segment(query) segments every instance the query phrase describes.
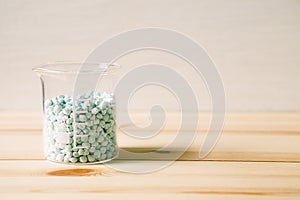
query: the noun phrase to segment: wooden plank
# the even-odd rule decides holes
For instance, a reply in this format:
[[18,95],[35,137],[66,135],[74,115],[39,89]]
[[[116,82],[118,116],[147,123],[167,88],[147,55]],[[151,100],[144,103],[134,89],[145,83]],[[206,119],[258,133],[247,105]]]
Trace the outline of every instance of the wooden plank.
[[[227,113],[225,118],[224,131],[234,132],[238,131],[251,132],[262,131],[272,133],[282,132],[294,134],[300,134],[300,112],[273,112],[271,113]],[[42,128],[42,114],[39,112],[2,112],[0,114],[0,134],[4,131],[12,130],[13,131],[21,131],[25,133],[33,131],[39,132]],[[199,117],[199,123],[198,130],[202,131],[206,131],[210,125],[211,115],[208,113],[186,113],[191,118]],[[173,130],[177,130],[180,125],[181,116],[180,113],[173,112],[171,113],[167,113],[166,120],[166,129],[171,131]],[[150,119],[149,113],[135,112],[130,114],[136,125],[141,125],[149,123]],[[122,121],[121,126],[130,126],[132,125]],[[155,117],[154,113],[153,117]]]
[[26,131],[27,130],[41,130],[42,128],[42,113],[40,112],[7,112],[1,111],[0,114],[0,130],[24,130],[25,133]]
[[[257,135],[248,133],[241,134],[237,133],[233,133],[229,134],[223,134],[212,152],[204,159],[209,160],[247,161],[277,161],[300,162],[300,135],[293,135],[277,134],[273,135],[261,133]],[[42,134],[16,134],[0,134],[0,159],[43,159]],[[169,143],[177,135],[168,133],[156,137],[146,141],[133,139],[123,134],[118,134],[118,142],[120,147],[129,151],[136,152],[146,152],[158,149]],[[199,160],[198,154],[200,145],[201,145],[204,139],[204,135],[199,134],[192,145],[183,155],[179,160]]]
[[[266,113],[258,114],[251,113],[249,114],[229,114],[227,129],[225,127],[219,140],[213,151],[205,160],[249,161],[267,161],[296,162],[300,162],[300,127],[298,127],[300,123],[300,113],[294,113],[270,114]],[[42,150],[42,131],[37,124],[39,118],[37,114],[33,114],[28,117],[24,114],[20,113],[16,115],[3,113],[0,116],[1,121],[0,128],[0,159],[43,159]],[[118,142],[121,148],[135,152],[145,152],[160,148],[169,143],[176,137],[176,127],[175,123],[177,118],[175,115],[171,115],[170,123],[159,135],[147,140],[139,140],[128,136],[119,130],[118,133]],[[199,149],[205,138],[206,131],[201,129],[197,131],[195,140],[190,148],[183,155],[179,160],[198,160]],[[142,121],[143,117],[140,113],[134,116]],[[19,123],[21,117],[22,124],[16,123],[16,118]],[[185,133],[192,133],[189,129]],[[175,153],[178,149],[172,149]],[[10,123],[5,124],[5,121]]]
[[[209,114],[202,118],[202,124],[199,125],[194,143],[182,157],[172,165],[158,172],[139,175],[118,172],[103,165],[83,166],[61,165],[55,164],[42,160],[42,133],[39,115],[13,114],[5,114],[1,113],[0,120],[0,199],[55,199],[60,198],[85,199],[154,199],[234,199],[300,199],[300,129],[299,124],[300,114],[294,113],[272,114],[230,114],[222,134],[213,152],[203,161],[198,161],[198,150],[204,140],[209,122]],[[158,135],[148,140],[136,140],[118,130],[118,142],[121,148],[136,152],[145,152],[162,147],[174,139],[178,128],[178,116],[171,115],[165,129]],[[155,165],[160,161],[118,160],[112,164],[115,168],[119,164],[141,162],[147,165]],[[137,114],[135,120],[140,124],[148,123],[142,114]],[[192,130],[185,130],[184,133],[190,134]],[[178,151],[175,147],[170,153]],[[128,127],[128,123],[123,125]]]
[[300,195],[300,163],[250,163],[246,162],[242,163],[228,162],[182,161],[177,161],[172,165],[158,172],[138,175],[117,172],[111,169],[107,169],[103,165],[89,166],[78,166],[58,165],[43,161],[0,161],[0,199],[23,199],[27,197],[31,199],[43,199],[64,198],[81,199],[85,198],[92,199],[99,199],[103,198],[112,199],[136,199],[140,198],[147,199],[153,198],[180,199],[253,199],[261,198],[266,199],[299,199]]

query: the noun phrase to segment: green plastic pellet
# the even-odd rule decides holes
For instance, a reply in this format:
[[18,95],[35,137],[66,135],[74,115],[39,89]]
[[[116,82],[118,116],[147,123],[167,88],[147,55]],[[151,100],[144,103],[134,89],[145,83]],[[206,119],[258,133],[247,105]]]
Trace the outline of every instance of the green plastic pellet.
[[100,144],[103,146],[107,146],[108,145],[108,141],[106,140],[105,140]]
[[96,116],[96,118],[101,119],[103,118],[103,115],[100,113],[99,112]]
[[104,141],[104,137],[101,135],[100,137],[99,135],[98,142],[100,142],[100,143]]
[[70,162],[75,163],[79,160],[78,159],[73,157],[69,159]]
[[96,107],[91,110],[92,114],[97,114],[99,111],[100,110]]
[[94,155],[97,159],[99,159],[101,155],[101,152],[99,150],[95,150]]
[[85,156],[80,156],[79,160],[80,160],[81,163],[86,163],[87,161],[87,157]]
[[108,159],[112,158],[113,156],[114,155],[110,152],[107,152],[106,154]]
[[94,143],[95,141],[95,137],[91,135],[89,138],[89,143]]
[[87,114],[86,112],[86,116],[89,120],[92,116],[92,115],[89,111]]
[[89,150],[87,149],[85,149],[83,155],[89,155]]
[[87,142],[89,140],[88,135],[83,135],[82,134],[81,139],[83,142]]
[[83,145],[81,146],[88,148],[91,146],[90,143],[86,142],[81,144]]
[[73,157],[79,157],[79,155],[80,157],[79,152],[73,152],[72,156],[73,154]]
[[94,153],[96,150],[95,146],[92,146],[89,150],[89,152]]
[[101,154],[101,156],[100,160],[105,160],[107,156],[105,155],[107,154]]
[[78,154],[80,155],[84,155],[84,149],[79,149]]
[[81,114],[79,116],[79,121],[84,122],[88,119],[87,118],[85,115]]
[[95,157],[90,155],[87,156],[89,162],[94,162],[95,161]]
[[106,114],[103,116],[103,119],[106,123],[109,119],[109,116],[110,115]]
[[106,151],[107,150],[106,147],[101,147],[100,150],[103,155]]

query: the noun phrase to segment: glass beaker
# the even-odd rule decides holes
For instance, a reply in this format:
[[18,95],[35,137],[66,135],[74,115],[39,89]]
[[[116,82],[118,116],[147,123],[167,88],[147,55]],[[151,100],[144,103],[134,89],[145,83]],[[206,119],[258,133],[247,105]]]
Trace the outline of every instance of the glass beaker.
[[43,106],[43,124],[44,154],[47,159],[53,162],[90,164],[107,162],[115,158],[118,154],[118,147],[116,139],[116,107],[113,89],[114,81],[114,72],[120,67],[115,64],[107,64],[103,63],[99,64],[75,63],[53,63],[34,68],[33,71],[37,73],[40,78],[42,86]]

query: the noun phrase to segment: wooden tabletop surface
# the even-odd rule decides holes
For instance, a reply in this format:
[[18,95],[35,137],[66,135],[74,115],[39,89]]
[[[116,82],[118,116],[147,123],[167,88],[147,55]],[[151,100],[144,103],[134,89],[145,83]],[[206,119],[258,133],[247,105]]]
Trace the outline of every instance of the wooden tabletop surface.
[[[190,148],[176,161],[171,165],[153,173],[137,174],[120,172],[103,165],[78,166],[55,164],[47,161],[43,158],[42,143],[42,118],[40,113],[25,113],[0,112],[0,199],[88,199],[215,199],[295,199],[300,200],[300,113],[233,113],[227,114],[224,128],[218,142],[212,152],[203,160],[198,159],[199,149],[206,135],[211,117],[207,114],[199,114],[199,124],[196,138]],[[148,140],[138,140],[131,138],[119,131],[118,136],[118,143],[120,148],[140,153],[159,148],[171,141],[176,136],[180,118],[175,114],[170,114],[164,128],[160,134]],[[137,123],[148,123],[143,114],[137,113],[134,117]],[[117,160],[121,163],[140,162],[137,160]],[[161,162],[157,160],[149,160],[149,165]],[[193,130],[185,130],[189,132]]]

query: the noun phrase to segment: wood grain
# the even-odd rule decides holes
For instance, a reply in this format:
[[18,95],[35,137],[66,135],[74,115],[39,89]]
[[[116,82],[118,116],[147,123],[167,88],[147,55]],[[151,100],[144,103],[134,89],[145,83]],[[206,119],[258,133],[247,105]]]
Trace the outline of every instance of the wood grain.
[[[263,161],[300,162],[300,113],[233,113],[226,116],[226,122],[220,138],[213,151],[205,158],[206,160],[237,161]],[[36,113],[26,114],[27,113],[9,114],[1,113],[0,118],[0,159],[43,159],[42,150],[42,144],[41,115]],[[120,147],[129,151],[138,152],[146,152],[161,148],[169,143],[176,137],[179,128],[180,118],[179,114],[173,113],[168,119],[165,127],[159,135],[147,140],[139,140],[130,137],[120,130],[118,130],[118,143]],[[194,142],[191,146],[180,158],[180,160],[199,160],[198,152],[205,138],[209,125],[210,115],[203,113],[199,115],[200,122]],[[145,124],[144,118],[148,118],[137,112],[134,117],[139,124]],[[130,124],[122,124],[119,126],[126,126],[130,132]],[[193,130],[184,130],[184,133],[191,133]],[[190,114],[191,118],[197,116]],[[14,123],[17,121],[22,121],[22,123]],[[179,150],[175,148],[174,152]]]
[[[79,199],[83,198],[96,199],[106,198],[111,199],[133,199],[144,198],[148,199],[156,197],[171,199],[183,199],[187,198],[196,199],[205,199],[209,198],[216,199],[253,199],[257,198],[270,199],[297,199],[300,194],[300,163],[242,163],[230,162],[178,161],[171,166],[163,170],[154,173],[139,175],[121,173],[106,169],[104,166],[97,166],[81,167],[54,165],[44,161],[1,161],[0,172],[1,179],[0,184],[0,193],[3,199],[9,198],[13,195],[15,199],[20,198],[24,194],[34,199],[50,199],[56,197],[60,198],[72,196],[73,199]],[[69,170],[70,174],[66,174],[62,177],[60,172]],[[83,173],[71,173],[77,170]]]
[[[170,166],[156,172],[137,175],[117,171],[104,165],[79,166],[55,164],[44,160],[42,153],[42,132],[41,115],[37,113],[0,113],[0,199],[85,199],[173,199],[269,199],[300,199],[300,113],[232,113],[227,115],[225,126],[221,136],[213,151],[203,160],[199,160],[198,156],[199,148],[206,136],[210,118],[208,114],[200,113],[200,121],[193,144],[181,157]],[[179,116],[175,114],[169,116],[166,126],[160,134],[148,140],[137,140],[131,138],[118,129],[118,142],[121,148],[136,152],[147,152],[161,147],[169,143],[177,134]],[[156,165],[160,160],[119,159],[111,163],[111,167],[117,167],[121,164],[141,162],[147,166]],[[138,112],[134,118],[140,126],[148,123],[144,115]],[[120,125],[126,127],[130,130],[131,124],[125,123]],[[183,134],[191,134],[191,130],[184,130]],[[179,149],[174,148],[169,153],[175,152]]]
[[[294,135],[274,134],[274,135],[267,133],[253,134],[240,132],[242,133],[223,133],[214,149],[204,160],[239,161],[277,161],[300,162],[300,135]],[[0,159],[43,159],[42,150],[42,134],[10,133],[8,135],[0,134]],[[165,133],[161,133],[164,134],[154,140],[154,138],[148,141],[138,141],[129,138],[125,135],[118,135],[118,142],[121,148],[134,152],[148,152],[161,147],[169,143],[177,134]],[[204,135],[199,134],[192,145],[183,155],[179,160],[199,160],[198,153],[201,145],[204,139]]]

